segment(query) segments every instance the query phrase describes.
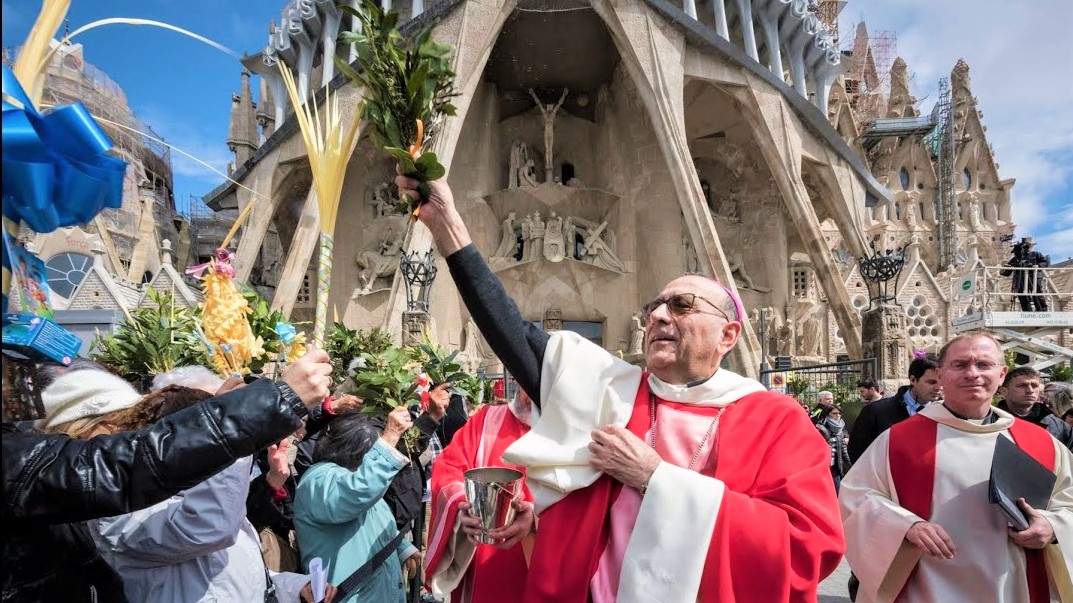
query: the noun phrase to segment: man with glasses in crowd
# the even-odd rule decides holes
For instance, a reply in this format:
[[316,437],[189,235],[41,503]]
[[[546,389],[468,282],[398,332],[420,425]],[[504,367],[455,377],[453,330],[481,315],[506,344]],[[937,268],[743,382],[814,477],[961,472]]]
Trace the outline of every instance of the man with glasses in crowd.
[[[836,567],[844,546],[829,467],[829,450],[795,400],[719,366],[742,334],[744,311],[738,298],[722,284],[703,276],[689,275],[672,280],[644,309],[646,373],[571,332],[547,333],[525,319],[476,250],[445,182],[435,181],[419,217],[428,226],[471,315],[497,355],[534,402],[532,430],[508,448],[501,460],[527,468],[527,480],[540,518],[523,600],[532,603],[547,601],[815,601],[818,583]],[[416,181],[399,176],[399,191],[419,199]],[[526,521],[518,529],[533,529]]]
[[[986,601],[998,603],[1070,601],[1073,591],[1069,577],[1073,567],[1073,454],[1041,428],[990,405],[1007,372],[1000,344],[989,334],[980,330],[955,337],[940,350],[938,377],[944,393],[943,403],[931,404],[881,434],[843,479],[839,498],[846,529],[848,561],[861,582],[857,601]],[[998,438],[1007,438],[1057,476],[1046,507],[1034,509],[1021,499],[1017,502],[1029,525],[1018,532],[988,499],[988,485]]]

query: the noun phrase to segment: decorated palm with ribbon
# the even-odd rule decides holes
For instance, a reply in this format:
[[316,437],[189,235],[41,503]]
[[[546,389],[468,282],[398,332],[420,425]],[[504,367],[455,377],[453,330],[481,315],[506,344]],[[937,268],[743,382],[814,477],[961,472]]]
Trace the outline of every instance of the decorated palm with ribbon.
[[323,347],[333,258],[334,233],[342,186],[348,161],[359,131],[359,120],[353,115],[350,122],[344,127],[337,97],[326,91],[323,109],[319,109],[313,99],[302,105],[293,74],[280,62],[280,70],[291,102],[294,107],[307,152],[313,178],[319,213],[319,250],[317,280],[317,293],[313,334],[313,342],[316,347]]
[[234,256],[224,248],[218,248],[210,262],[187,268],[186,273],[201,279],[204,295],[201,320],[202,336],[211,350],[210,359],[218,372],[224,377],[248,373],[251,360],[264,354],[263,339],[254,336],[247,316],[253,312],[247,300],[237,289],[234,283],[235,271],[230,264]]

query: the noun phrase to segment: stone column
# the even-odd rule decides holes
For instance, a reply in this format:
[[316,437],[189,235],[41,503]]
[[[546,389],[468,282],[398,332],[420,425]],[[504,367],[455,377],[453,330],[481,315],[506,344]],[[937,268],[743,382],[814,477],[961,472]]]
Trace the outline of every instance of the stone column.
[[911,343],[907,335],[906,315],[900,306],[886,303],[862,312],[863,357],[877,359],[876,374],[870,376],[877,381],[881,391],[894,392],[904,381],[907,374]]
[[422,311],[405,311],[402,315],[402,331],[401,338],[403,346],[409,346],[420,345],[423,341],[425,332],[427,331],[431,323],[430,317],[429,313]]
[[[456,49],[451,63],[456,75],[456,86],[460,94],[454,101],[458,115],[446,120],[440,133],[432,143],[432,148],[448,171],[448,180],[462,126],[477,88],[483,80],[484,68],[506,20],[514,11],[516,0],[471,0],[445,16],[432,34],[435,40],[452,44]],[[395,340],[401,339],[398,329],[406,307],[405,282],[400,271],[396,271],[389,297],[383,327]],[[404,247],[405,252],[427,249],[434,246],[431,234],[423,223],[417,222],[409,229]]]
[[[620,50],[623,62],[631,79],[636,86],[642,102],[655,130],[666,134],[657,136],[691,238],[696,249],[701,270],[717,279],[733,291],[737,289],[704,196],[688,144],[682,93],[685,77],[683,65],[686,46],[684,36],[671,34],[664,27],[664,21],[639,3],[595,3],[594,8],[607,25]],[[757,379],[760,359],[760,345],[752,326],[746,321],[741,338],[728,355],[732,370]]]
[[272,301],[272,309],[280,311],[289,318],[298,293],[308,269],[319,239],[319,211],[315,189],[312,184],[303,205],[300,219],[296,228],[280,279]]

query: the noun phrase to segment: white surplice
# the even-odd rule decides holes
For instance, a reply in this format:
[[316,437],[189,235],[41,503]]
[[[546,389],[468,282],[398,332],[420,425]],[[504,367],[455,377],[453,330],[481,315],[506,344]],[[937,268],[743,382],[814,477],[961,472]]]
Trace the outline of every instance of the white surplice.
[[[890,429],[880,435],[843,479],[839,496],[847,543],[846,557],[861,582],[858,603],[893,601],[905,585],[904,600],[915,602],[990,601],[1001,603],[1021,603],[1029,600],[1024,552],[1007,535],[1007,521],[997,507],[988,502],[988,484],[996,437],[1008,437],[1013,416],[995,408],[999,420],[987,426],[953,416],[942,404],[933,404],[920,413],[937,422],[935,479],[930,522],[943,526],[957,547],[955,559],[942,559],[924,555],[903,537],[911,526],[922,519],[899,505],[897,492],[892,481],[888,457]],[[1052,438],[1055,446],[1055,470],[1057,477],[1048,509],[1040,511],[1053,526],[1058,543],[1046,551],[1052,601],[1073,601],[1069,577],[1073,570],[1073,457],[1068,449]]]

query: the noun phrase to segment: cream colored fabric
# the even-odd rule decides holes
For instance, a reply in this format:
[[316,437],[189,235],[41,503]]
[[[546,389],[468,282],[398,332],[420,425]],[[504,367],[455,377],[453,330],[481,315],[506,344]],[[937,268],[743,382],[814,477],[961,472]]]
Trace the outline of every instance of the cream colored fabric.
[[534,497],[537,513],[564,497],[566,493],[591,485],[600,475],[589,464],[590,455],[587,447],[591,440],[591,431],[609,424],[625,426],[629,419],[641,376],[641,369],[617,358],[593,343],[572,332],[562,331],[551,334],[543,359],[540,399],[542,408],[532,407],[532,430],[506,449],[503,458],[504,462],[527,467],[527,483]]
[[[898,505],[898,495],[891,480],[888,459],[889,431],[882,433],[843,479],[839,496],[847,542],[847,560],[862,583],[857,600],[862,603],[893,601],[909,578],[915,564],[919,567],[905,588],[905,600],[917,602],[978,601],[1019,602],[1028,600],[1024,554],[1007,536],[1007,523],[1000,511],[988,502],[987,489],[996,437],[1007,437],[1013,417],[998,409],[999,421],[985,426],[956,418],[939,403],[925,408],[921,414],[937,421],[936,472],[931,521],[943,527],[955,543],[958,555],[953,559],[940,559],[924,555],[904,539],[906,532],[919,518]],[[1061,558],[1050,574],[1069,574],[1073,515],[1073,476],[1070,472],[1070,452],[1056,442],[1056,472],[1058,476],[1047,515],[1061,543],[1048,556]],[[1057,591],[1052,587],[1052,601],[1059,601]]]
[[[507,449],[503,460],[528,467],[527,482],[535,498],[538,513],[571,492],[592,484],[600,474],[589,466],[590,432],[609,424],[625,426],[630,418],[640,383],[641,371],[572,332],[553,333],[545,352],[541,386],[542,408],[533,407],[533,429]],[[693,600],[699,588],[703,565],[725,488],[722,482],[664,461],[654,473],[630,534],[622,564],[617,601],[628,602]],[[751,393],[766,390],[760,383],[720,368],[709,380],[690,387],[665,383],[650,374],[649,387],[660,399],[703,406],[726,406]]]
[[725,490],[723,481],[665,462],[654,472],[642,501],[623,559],[617,598],[618,603],[649,603],[653,601],[692,601],[696,599],[709,546]]

